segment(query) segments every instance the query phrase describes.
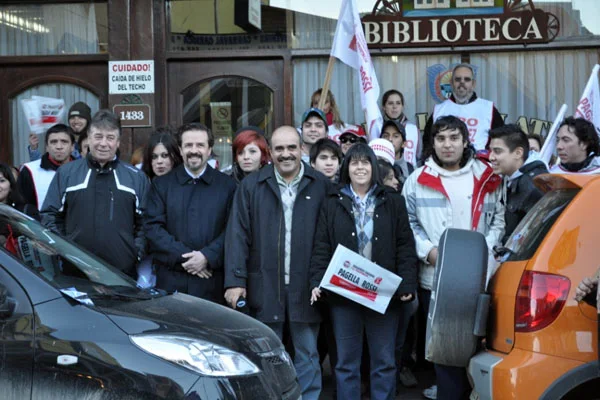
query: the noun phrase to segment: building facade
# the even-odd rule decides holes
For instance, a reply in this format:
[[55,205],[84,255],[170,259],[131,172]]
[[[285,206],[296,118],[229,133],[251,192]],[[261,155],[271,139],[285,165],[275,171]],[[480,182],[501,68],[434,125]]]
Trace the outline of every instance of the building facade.
[[[231,162],[230,146],[233,132],[243,125],[260,125],[268,134],[280,124],[299,125],[302,112],[310,106],[310,95],[323,84],[341,2],[268,0],[260,1],[260,28],[235,20],[235,9],[256,13],[257,1],[209,0],[0,1],[0,159],[17,165],[28,161],[27,146],[29,130],[20,101],[34,95],[63,98],[68,107],[76,101],[86,101],[93,110],[140,103],[148,105],[147,126],[125,128],[120,147],[125,160],[137,148],[143,145],[154,127],[200,121],[212,128],[216,136],[215,152],[223,168]],[[449,71],[455,63],[468,62],[476,69],[476,93],[493,101],[507,122],[517,122],[529,133],[545,134],[563,102],[568,105],[571,116],[594,65],[600,61],[600,33],[592,21],[600,19],[599,8],[594,0],[531,1],[485,0],[357,0],[381,91],[397,89],[405,95],[405,114],[422,129],[432,108],[448,94]],[[109,91],[110,61],[153,60],[153,93],[114,94]],[[344,122],[363,123],[357,74],[339,61],[334,65],[331,87]]]

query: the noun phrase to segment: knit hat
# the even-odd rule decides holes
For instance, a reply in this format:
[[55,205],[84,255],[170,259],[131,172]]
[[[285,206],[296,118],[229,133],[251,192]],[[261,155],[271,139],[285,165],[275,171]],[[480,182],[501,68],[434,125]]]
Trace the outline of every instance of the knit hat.
[[327,119],[325,113],[321,110],[317,108],[310,108],[303,113],[301,124],[304,124],[307,120],[308,118],[312,116],[316,116],[320,118],[324,122],[326,130],[327,132],[328,130],[328,126]]
[[394,126],[401,134],[404,142],[405,140],[406,142],[406,132],[405,128],[400,122],[393,120],[389,120],[385,121],[382,127],[382,133],[387,126]]
[[385,139],[378,138],[370,141],[369,145],[375,154],[377,158],[381,158],[393,165],[395,160],[395,153],[393,145],[391,142]]
[[83,102],[75,102],[77,103],[73,104],[69,110],[67,119],[70,119],[72,117],[78,116],[83,118],[87,120],[88,124],[90,123],[91,119],[91,110],[89,106],[85,103]]

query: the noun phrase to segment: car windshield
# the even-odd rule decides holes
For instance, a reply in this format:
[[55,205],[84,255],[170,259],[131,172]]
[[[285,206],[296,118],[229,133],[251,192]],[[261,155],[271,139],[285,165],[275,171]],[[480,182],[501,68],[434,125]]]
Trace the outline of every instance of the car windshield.
[[144,299],[153,297],[160,294],[157,290],[145,291],[137,288],[135,281],[99,258],[46,228],[36,221],[4,205],[0,205],[0,243],[4,251],[10,254],[35,273],[43,278],[63,293],[83,303],[94,304],[88,300],[97,297],[112,297],[136,299]]
[[517,261],[530,259],[534,254],[548,232],[565,209],[579,191],[579,189],[565,189],[548,192],[523,219],[517,226],[507,242],[505,247],[510,251],[507,260],[512,261]]

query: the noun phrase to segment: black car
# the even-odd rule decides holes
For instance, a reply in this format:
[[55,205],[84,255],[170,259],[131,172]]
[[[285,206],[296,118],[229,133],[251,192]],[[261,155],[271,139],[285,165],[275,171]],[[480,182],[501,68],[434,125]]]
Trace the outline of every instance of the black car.
[[137,288],[136,282],[84,250],[47,229],[32,219],[4,205],[0,205],[0,361],[0,399],[207,399],[300,399],[301,393],[293,366],[279,339],[268,327],[243,314],[216,304],[183,294],[167,294],[159,290]]

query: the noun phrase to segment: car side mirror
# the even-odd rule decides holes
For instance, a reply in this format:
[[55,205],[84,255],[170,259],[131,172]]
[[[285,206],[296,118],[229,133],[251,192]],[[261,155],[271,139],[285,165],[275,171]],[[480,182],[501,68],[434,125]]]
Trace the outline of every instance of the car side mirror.
[[0,318],[6,318],[10,317],[13,313],[15,308],[15,301],[9,295],[8,290],[5,286],[0,283]]

